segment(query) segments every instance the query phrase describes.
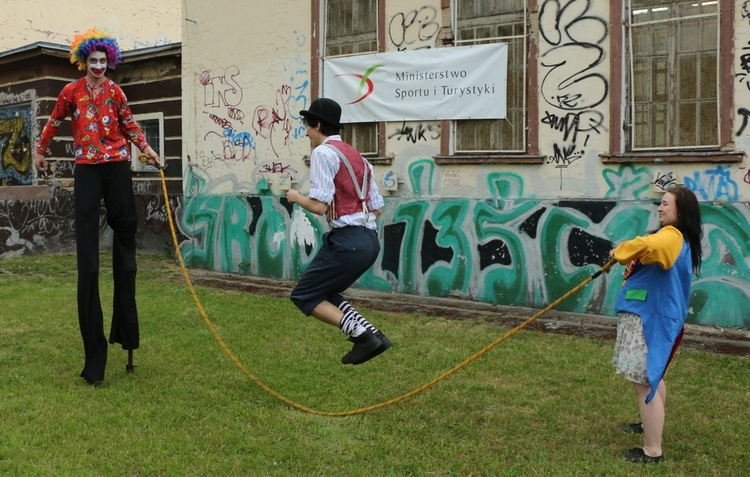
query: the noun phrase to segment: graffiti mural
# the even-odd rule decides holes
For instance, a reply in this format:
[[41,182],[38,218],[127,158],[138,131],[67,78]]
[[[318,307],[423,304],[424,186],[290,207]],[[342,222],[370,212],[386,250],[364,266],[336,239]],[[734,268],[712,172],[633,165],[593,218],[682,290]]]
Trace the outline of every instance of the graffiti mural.
[[[378,262],[357,282],[360,287],[430,296],[455,296],[491,303],[542,308],[589,277],[608,260],[608,253],[617,244],[658,227],[655,198],[639,200],[547,200],[517,199],[523,194],[524,182],[520,174],[493,172],[486,177],[492,199],[454,198],[432,198],[436,184],[436,166],[428,159],[413,161],[408,170],[412,189],[423,193],[422,197],[402,198],[388,197],[378,225],[382,249]],[[178,218],[185,241],[180,245],[189,265],[227,272],[296,279],[312,259],[327,225],[318,217],[288,203],[284,197],[230,196],[197,195],[186,200]],[[704,258],[701,276],[694,281],[689,322],[706,325],[750,327],[750,242],[750,207],[745,204],[714,204],[706,202],[701,204],[705,227]],[[615,299],[622,282],[621,266],[606,274],[560,305],[561,310],[612,315]],[[651,185],[651,178],[630,165],[609,173],[614,199],[623,191],[638,191]],[[203,180],[193,172],[193,182]]]
[[0,107],[0,186],[17,185],[30,185],[33,181],[32,164],[31,127],[32,123],[29,103]]
[[[7,257],[17,257],[42,253],[70,252],[75,250],[75,225],[73,192],[53,186],[52,198],[48,200],[0,200],[0,259]],[[135,199],[138,218],[138,228],[136,237],[139,248],[155,250],[165,249],[169,252],[173,247],[167,212],[163,196],[156,194],[136,194]],[[100,212],[99,229],[100,243],[104,247],[111,243],[112,232],[106,221],[106,210],[103,206]],[[182,201],[182,197],[169,197],[174,222]],[[184,241],[186,237],[178,233],[178,241]]]

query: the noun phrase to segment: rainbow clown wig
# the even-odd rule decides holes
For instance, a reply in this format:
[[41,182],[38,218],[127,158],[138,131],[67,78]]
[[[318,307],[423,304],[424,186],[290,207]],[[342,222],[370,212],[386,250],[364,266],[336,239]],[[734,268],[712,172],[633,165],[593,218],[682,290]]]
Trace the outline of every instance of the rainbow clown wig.
[[121,55],[118,44],[115,38],[107,34],[95,29],[90,29],[84,33],[76,35],[71,45],[71,63],[76,64],[78,69],[82,71],[86,69],[86,60],[89,54],[94,51],[101,51],[105,53],[107,57],[107,68],[114,70],[121,59]]

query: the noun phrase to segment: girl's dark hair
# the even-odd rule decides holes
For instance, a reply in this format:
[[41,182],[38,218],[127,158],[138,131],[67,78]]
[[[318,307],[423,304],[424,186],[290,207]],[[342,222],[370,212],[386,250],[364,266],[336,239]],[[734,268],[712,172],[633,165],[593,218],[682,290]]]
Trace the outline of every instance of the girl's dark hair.
[[683,186],[677,186],[667,190],[675,197],[675,203],[677,210],[677,224],[674,225],[683,235],[690,245],[693,271],[697,277],[700,275],[700,271],[702,260],[702,251],[701,242],[703,235],[702,222],[699,203],[694,193],[689,189]]
[[306,124],[314,128],[320,124],[320,131],[323,135],[327,136],[331,136],[340,134],[340,128],[336,126],[330,124],[317,118],[310,116],[305,116],[304,120]]

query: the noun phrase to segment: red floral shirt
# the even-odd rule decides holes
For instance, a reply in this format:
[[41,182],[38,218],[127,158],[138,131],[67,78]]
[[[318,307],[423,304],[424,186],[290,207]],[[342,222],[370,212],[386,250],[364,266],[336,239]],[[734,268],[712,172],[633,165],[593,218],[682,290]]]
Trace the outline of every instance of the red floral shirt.
[[142,151],[150,146],[134,120],[123,91],[114,81],[107,79],[98,87],[96,96],[84,77],[65,86],[59,96],[50,117],[43,130],[36,149],[38,153],[45,154],[62,121],[70,115],[74,142],[76,164],[95,164],[130,160],[130,140]]

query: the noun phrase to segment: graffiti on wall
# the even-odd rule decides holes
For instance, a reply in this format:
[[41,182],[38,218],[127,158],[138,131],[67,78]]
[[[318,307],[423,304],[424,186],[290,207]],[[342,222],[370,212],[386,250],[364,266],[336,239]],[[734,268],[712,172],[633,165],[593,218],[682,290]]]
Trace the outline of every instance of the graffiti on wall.
[[[542,308],[574,287],[607,262],[609,251],[618,243],[657,228],[656,197],[650,198],[643,192],[652,186],[652,177],[631,165],[607,171],[612,200],[543,200],[521,199],[525,182],[520,174],[491,172],[486,179],[492,198],[487,200],[466,198],[438,199],[440,183],[432,159],[419,159],[410,164],[407,177],[413,190],[424,192],[423,198],[388,197],[378,225],[382,251],[375,265],[358,281],[359,286],[384,291],[395,291],[430,296],[458,296],[484,302]],[[182,235],[188,238],[180,245],[189,265],[227,272],[296,279],[309,264],[327,227],[320,218],[288,203],[284,197],[228,196],[187,197],[178,219]],[[750,266],[750,207],[744,204],[715,204],[704,202],[702,208],[706,236],[702,274],[695,280],[689,322],[708,325],[750,327]],[[588,313],[613,314],[614,301],[622,281],[620,271],[614,270],[562,304],[559,309]],[[637,190],[643,200],[621,201],[614,199]],[[204,180],[193,172],[192,181]]]
[[[27,201],[16,200],[0,201],[0,257],[7,256],[20,256],[27,253],[37,253],[56,248],[57,245],[70,247],[75,245],[75,235],[73,201],[73,193],[59,192],[51,200]],[[100,231],[107,224],[100,222]]]
[[[207,120],[200,123],[204,129],[198,133],[203,140],[195,154],[189,160],[189,167],[196,167],[202,171],[210,170],[212,182],[240,184],[238,170],[234,169],[233,163],[252,163],[254,174],[281,174],[288,178],[290,173],[295,172],[289,162],[279,161],[281,157],[288,158],[294,156],[294,142],[301,139],[306,141],[305,130],[299,111],[306,109],[309,103],[310,88],[309,81],[309,62],[306,36],[294,30],[295,51],[290,57],[279,59],[279,73],[286,78],[269,92],[269,101],[248,105],[245,100],[242,85],[246,81],[241,70],[235,65],[227,66],[219,76],[205,70],[198,77],[198,82],[203,91],[203,113]],[[243,184],[253,190],[256,186],[252,182]],[[219,166],[224,167],[220,173],[214,169]]]
[[[12,200],[0,201],[0,260],[4,257],[15,257],[50,252],[66,252],[75,250],[75,222],[73,193],[59,188],[54,188],[51,200]],[[137,190],[143,182],[135,182],[135,201],[139,223],[136,237],[140,244],[148,243],[161,245],[172,242],[167,211],[163,197],[157,191],[142,194]],[[101,243],[106,244],[111,238],[112,233],[106,222],[106,209],[102,206],[99,223],[99,232]],[[170,206],[173,213],[173,222],[180,208],[181,197],[170,197]],[[178,240],[183,241],[186,237],[178,234]]]
[[434,41],[438,34],[440,29],[440,24],[438,12],[433,6],[422,6],[421,8],[405,12],[400,12],[394,15],[389,22],[388,29],[388,37],[390,42],[398,51],[422,49],[428,49],[433,47]]
[[253,136],[243,129],[244,111],[239,106],[243,97],[243,89],[239,83],[240,69],[234,65],[229,65],[220,75],[214,75],[211,71],[205,70],[198,77],[198,81],[202,88],[204,101],[203,106],[208,109],[203,111],[213,128],[204,133],[203,139],[206,150],[201,150],[201,158],[207,167],[223,162],[230,161],[244,162],[255,158],[255,146]]
[[[541,40],[541,70],[542,74],[541,97],[548,107],[542,116],[541,123],[563,135],[550,146],[553,152],[547,159],[547,163],[562,170],[584,157],[590,136],[602,132],[604,120],[603,113],[597,109],[607,97],[609,85],[604,75],[595,69],[603,64],[605,54],[602,46],[608,35],[606,20],[590,14],[591,2],[584,0],[544,0],[539,11],[539,24]],[[574,63],[571,58],[578,59]]]
[[734,201],[738,201],[738,184],[732,179],[730,168],[727,166],[718,165],[715,169],[708,169],[702,172],[697,171],[691,176],[685,177],[685,185],[695,193],[699,200]]
[[420,141],[436,140],[440,138],[440,126],[436,123],[431,123],[425,124],[421,123],[411,123],[408,126],[405,121],[400,125],[395,127],[393,131],[388,137],[388,139],[396,138],[397,142],[402,140],[415,144]]
[[0,186],[17,185],[30,185],[33,181],[32,165],[31,124],[32,126],[30,103],[22,103],[0,107]]

